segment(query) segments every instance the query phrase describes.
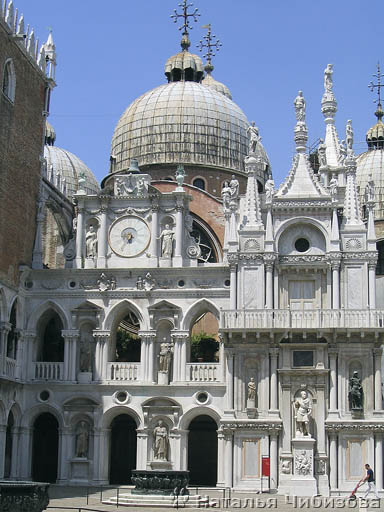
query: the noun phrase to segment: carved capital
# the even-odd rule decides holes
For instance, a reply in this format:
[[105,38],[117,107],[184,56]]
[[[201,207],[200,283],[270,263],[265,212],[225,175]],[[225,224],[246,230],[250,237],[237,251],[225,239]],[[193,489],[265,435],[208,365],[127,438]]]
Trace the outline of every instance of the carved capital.
[[62,330],[62,334],[63,338],[69,341],[72,341],[78,338],[79,336],[79,330],[75,329],[72,329],[68,330]]
[[93,330],[93,336],[96,342],[103,343],[107,342],[110,338],[111,333],[109,332],[111,331]]

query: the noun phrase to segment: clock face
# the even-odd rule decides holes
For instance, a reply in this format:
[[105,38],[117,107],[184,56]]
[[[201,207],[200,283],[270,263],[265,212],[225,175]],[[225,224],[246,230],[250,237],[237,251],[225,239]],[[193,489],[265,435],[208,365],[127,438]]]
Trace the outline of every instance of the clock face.
[[109,232],[109,243],[111,248],[117,255],[128,258],[136,256],[143,252],[148,247],[151,237],[149,228],[144,220],[135,216],[125,216],[116,220],[112,225]]

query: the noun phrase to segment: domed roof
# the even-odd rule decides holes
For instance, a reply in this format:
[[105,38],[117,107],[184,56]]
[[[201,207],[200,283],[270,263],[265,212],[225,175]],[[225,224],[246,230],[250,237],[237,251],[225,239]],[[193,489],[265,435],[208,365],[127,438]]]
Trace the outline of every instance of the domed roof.
[[206,75],[206,76],[202,81],[201,83],[206,86],[210,87],[214,89],[230,99],[232,99],[232,96],[227,86],[224,84],[214,79],[210,73]]
[[[216,167],[240,171],[244,170],[244,160],[248,150],[248,138],[247,131],[249,124],[242,110],[229,98],[211,87],[192,81],[174,81],[151,90],[137,99],[129,106],[120,119],[114,131],[111,151],[115,161],[114,171],[123,171],[128,169],[131,158],[137,158],[140,166],[152,164],[173,164],[180,163]],[[269,161],[261,144],[259,148],[260,156]]]
[[58,189],[70,199],[78,190],[78,179],[82,173],[85,178],[85,184],[84,188],[87,194],[97,194],[100,188],[97,180],[91,171],[78,157],[66,150],[55,146],[46,144],[44,148],[44,154],[47,164],[47,177]]
[[357,172],[356,176],[358,185],[360,190],[360,200],[363,205],[365,202],[365,187],[370,179],[374,180],[375,188],[375,208],[374,210],[375,220],[384,220],[384,149],[371,149],[357,156]]

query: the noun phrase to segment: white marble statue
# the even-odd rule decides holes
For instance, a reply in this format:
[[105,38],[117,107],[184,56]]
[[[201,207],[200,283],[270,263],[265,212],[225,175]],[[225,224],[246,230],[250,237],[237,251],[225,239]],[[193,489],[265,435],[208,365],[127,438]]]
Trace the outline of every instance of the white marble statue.
[[270,175],[266,183],[265,184],[266,203],[269,204],[272,202],[273,196],[275,190],[275,186],[274,181],[271,176]]
[[83,332],[81,337],[80,344],[80,358],[79,356],[80,370],[82,372],[91,372],[91,342],[93,341],[93,337],[91,333],[87,332]]
[[248,400],[256,401],[256,384],[253,377],[251,377],[249,382],[248,383],[247,387],[248,389]]
[[298,91],[298,95],[295,99],[294,104],[296,115],[297,122],[301,124],[305,124],[305,108],[306,104],[303,95],[302,91]]
[[229,184],[229,185],[231,192],[231,199],[237,199],[239,195],[239,181],[236,179],[235,175],[232,175],[232,178]]
[[365,198],[367,202],[369,202],[374,201],[375,197],[375,186],[374,182],[372,178],[372,174],[370,174],[369,177],[369,179],[366,185],[365,190]]
[[354,137],[352,125],[352,121],[350,120],[348,120],[346,126],[346,138],[345,140],[347,148],[347,153],[349,154],[353,152],[353,143]]
[[155,280],[152,276],[150,272],[147,272],[147,273],[143,279],[142,280],[142,288],[140,289],[143,289],[147,291],[150,291],[154,289],[156,285],[156,281]]
[[85,421],[81,421],[77,429],[76,436],[76,457],[82,458],[86,458],[88,454],[89,442],[89,429],[87,424]]
[[336,201],[337,195],[338,184],[338,180],[335,174],[333,174],[331,179],[329,183],[329,190],[332,200],[332,201]]
[[320,139],[320,141],[317,152],[318,152],[319,165],[321,169],[327,166],[326,151],[326,146],[323,139]]
[[339,145],[339,152],[338,163],[341,167],[342,166],[344,165],[347,154],[347,149],[345,144],[345,140],[342,140]]
[[332,73],[333,75],[333,66],[332,64],[328,64],[326,69],[324,71],[324,88],[326,93],[330,93],[332,92],[333,84]]
[[221,195],[223,203],[224,208],[229,208],[231,196],[231,189],[228,181],[225,181],[222,188]]
[[86,258],[95,258],[97,255],[97,234],[93,225],[90,225],[87,232],[85,237],[86,241]]
[[167,429],[162,420],[159,420],[156,426],[153,431],[154,443],[154,459],[159,460],[168,461],[168,443],[169,442],[168,433]]
[[308,395],[307,391],[304,390],[300,392],[300,396],[295,400],[294,404],[296,411],[296,431],[298,435],[305,436],[310,436],[309,429],[309,425],[310,419],[312,412],[312,402]]
[[160,346],[159,361],[159,371],[169,374],[172,358],[172,350],[173,346],[172,344],[167,342],[165,337],[163,341]]
[[249,136],[249,154],[254,153],[256,152],[257,144],[260,142],[261,138],[259,134],[259,132],[258,127],[255,126],[255,122],[253,120],[251,124],[248,128],[247,132]]
[[172,258],[173,249],[174,231],[171,229],[169,224],[166,224],[165,227],[161,233],[159,238],[161,241],[161,254],[163,258],[167,258],[168,259]]

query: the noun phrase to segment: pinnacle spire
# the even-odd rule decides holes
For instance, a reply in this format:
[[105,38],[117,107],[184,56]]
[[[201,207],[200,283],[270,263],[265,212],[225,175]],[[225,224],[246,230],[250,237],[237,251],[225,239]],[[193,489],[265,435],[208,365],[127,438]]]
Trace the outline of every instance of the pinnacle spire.
[[326,148],[325,153],[327,166],[336,167],[340,165],[340,158],[343,157],[343,149],[340,145],[334,119],[337,111],[337,103],[333,91],[333,65],[329,63],[324,71],[324,92],[321,103],[321,109],[325,119],[326,127],[326,132],[324,142]]
[[346,184],[343,216],[344,214],[344,226],[363,226],[363,222],[361,214],[356,179],[356,159],[353,150],[353,138],[354,138],[352,125],[352,121],[348,119],[346,127],[346,133],[347,155],[345,162],[347,168],[346,175]]
[[258,184],[256,176],[259,167],[264,165],[260,157],[257,159],[251,156],[245,158],[245,169],[248,175],[247,182],[247,186],[245,200],[245,207],[244,212],[246,220],[246,229],[255,229],[259,230],[264,228],[261,216],[260,197],[258,191]]

